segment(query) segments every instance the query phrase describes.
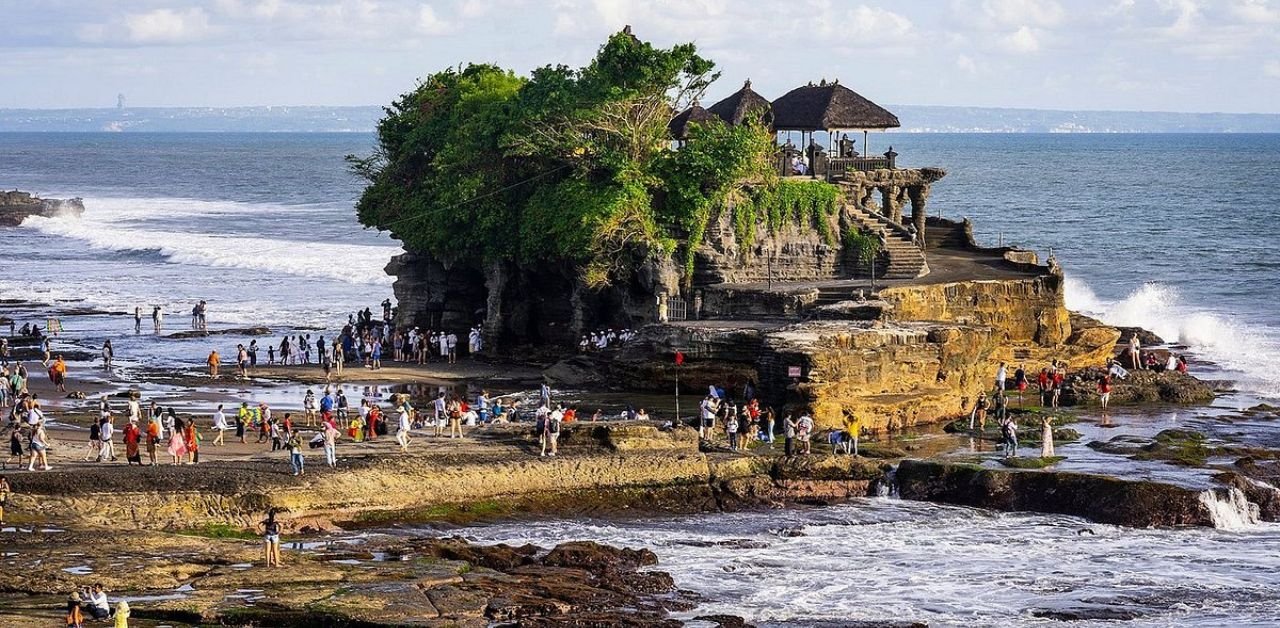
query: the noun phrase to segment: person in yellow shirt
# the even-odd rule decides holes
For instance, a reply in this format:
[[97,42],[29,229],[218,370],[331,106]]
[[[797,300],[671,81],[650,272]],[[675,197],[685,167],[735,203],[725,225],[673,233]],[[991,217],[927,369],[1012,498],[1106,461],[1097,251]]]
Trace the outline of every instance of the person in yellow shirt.
[[50,369],[51,379],[56,386],[58,391],[63,393],[67,392],[65,387],[67,368],[66,362],[61,355],[58,355]]

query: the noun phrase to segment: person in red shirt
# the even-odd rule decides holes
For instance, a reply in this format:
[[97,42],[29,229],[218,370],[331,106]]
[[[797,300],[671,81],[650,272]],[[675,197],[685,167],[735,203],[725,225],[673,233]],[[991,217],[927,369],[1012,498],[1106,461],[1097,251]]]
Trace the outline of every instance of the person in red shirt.
[[141,438],[141,431],[135,423],[130,422],[125,425],[123,432],[123,438],[126,449],[126,460],[129,465],[136,463],[141,465],[139,446]]
[[1110,374],[1106,374],[1101,377],[1098,383],[1098,389],[1100,404],[1103,409],[1107,408],[1112,387]]

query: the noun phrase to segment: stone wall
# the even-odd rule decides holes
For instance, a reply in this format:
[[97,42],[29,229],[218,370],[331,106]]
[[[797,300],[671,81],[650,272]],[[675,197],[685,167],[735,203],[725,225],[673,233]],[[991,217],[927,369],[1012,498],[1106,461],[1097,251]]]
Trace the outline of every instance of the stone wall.
[[891,319],[901,321],[932,321],[991,327],[1002,342],[1032,342],[1043,345],[1055,345],[1064,342],[1071,334],[1069,316],[1063,300],[1061,276],[1047,274],[1038,277],[1016,280],[973,281],[886,288],[879,291],[880,298],[892,305],[888,315]]

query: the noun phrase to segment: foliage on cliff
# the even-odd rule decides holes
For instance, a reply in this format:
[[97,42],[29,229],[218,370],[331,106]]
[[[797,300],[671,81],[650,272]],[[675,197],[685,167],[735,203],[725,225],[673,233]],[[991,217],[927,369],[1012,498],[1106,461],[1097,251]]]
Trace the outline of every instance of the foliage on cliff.
[[[579,267],[588,285],[606,284],[637,260],[679,252],[690,273],[694,251],[716,209],[751,184],[772,188],[770,165],[774,147],[771,133],[761,126],[694,125],[686,146],[674,151],[666,126],[674,113],[695,102],[717,76],[712,62],[698,55],[692,43],[659,49],[625,31],[612,35],[586,67],[545,66],[524,77],[491,65],[473,65],[434,73],[392,104],[378,127],[378,144],[372,156],[348,158],[353,171],[370,181],[356,207],[363,224],[388,230],[410,250],[427,252],[445,259],[513,260],[518,262],[567,261]],[[814,210],[806,200],[785,212]]]

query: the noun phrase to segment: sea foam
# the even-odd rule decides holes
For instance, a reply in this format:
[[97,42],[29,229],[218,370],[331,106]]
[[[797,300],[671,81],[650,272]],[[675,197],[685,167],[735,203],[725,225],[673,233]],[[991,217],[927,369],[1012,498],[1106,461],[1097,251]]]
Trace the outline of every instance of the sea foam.
[[1097,318],[1111,325],[1140,327],[1156,333],[1167,342],[1186,345],[1196,357],[1216,364],[1234,377],[1241,388],[1269,397],[1280,397],[1280,330],[1265,326],[1245,324],[1232,315],[1199,307],[1190,302],[1174,287],[1159,283],[1146,283],[1119,301],[1109,301],[1099,297],[1088,284],[1078,278],[1067,276],[1065,284],[1065,299],[1068,308]]
[[95,199],[85,204],[93,208],[81,218],[29,218],[22,226],[44,233],[82,241],[94,249],[125,252],[157,252],[168,262],[202,267],[250,269],[275,274],[328,279],[354,284],[387,285],[393,281],[383,270],[390,258],[403,251],[399,246],[322,243],[243,236],[180,232],[133,226],[162,212],[165,217],[188,215],[232,214],[305,211],[306,207],[199,201],[188,199]]

